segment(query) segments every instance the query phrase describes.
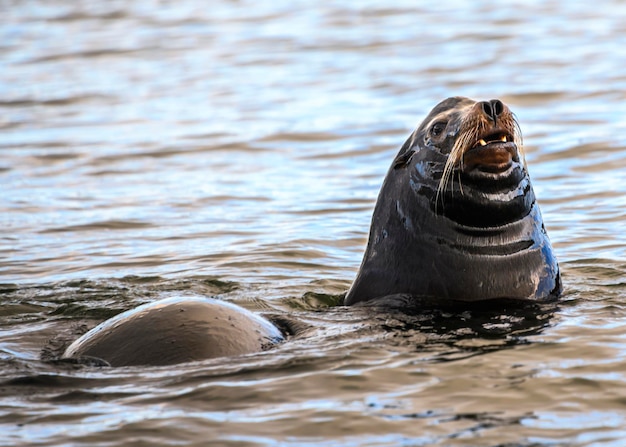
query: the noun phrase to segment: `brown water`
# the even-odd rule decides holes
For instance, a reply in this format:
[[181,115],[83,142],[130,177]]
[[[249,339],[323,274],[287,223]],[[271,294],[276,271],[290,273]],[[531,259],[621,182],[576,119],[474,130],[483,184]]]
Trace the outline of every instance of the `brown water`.
[[[141,446],[145,445],[296,446],[624,446],[626,434],[626,3],[620,1],[420,2],[349,2],[193,1],[74,2],[0,1],[0,371],[0,446]],[[507,311],[415,316],[373,315],[335,305],[348,288],[361,261],[373,205],[385,173],[401,143],[436,102],[451,95],[504,99],[521,122],[531,177],[563,272],[565,291],[561,304],[530,313]],[[259,312],[290,314],[313,327],[307,335],[266,353],[162,368],[103,368],[54,365],[41,359],[67,340],[106,318],[138,304],[173,296],[215,296]]]

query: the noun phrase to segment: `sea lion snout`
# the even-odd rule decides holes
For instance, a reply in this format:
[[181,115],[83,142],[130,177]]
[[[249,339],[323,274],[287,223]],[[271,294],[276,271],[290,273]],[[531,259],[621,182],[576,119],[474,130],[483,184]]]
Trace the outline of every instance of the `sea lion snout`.
[[[441,146],[442,152],[448,149],[449,153],[438,188],[438,197],[452,183],[453,173],[457,172],[467,180],[475,179],[479,183],[489,182],[489,188],[493,189],[493,182],[500,183],[503,187],[509,187],[501,181],[513,175],[519,180],[520,161],[523,157],[523,150],[521,134],[518,123],[509,108],[501,101],[497,99],[486,101],[464,101],[464,105],[458,108],[456,131],[450,141]],[[449,149],[443,145],[450,144]]]
[[509,108],[499,99],[493,99],[489,101],[480,101],[476,103],[469,113],[468,120],[477,120],[480,124],[480,132],[476,134],[477,140],[464,148],[461,166],[462,171],[468,172],[474,170],[495,174],[509,170],[514,162],[519,162],[518,148],[514,141],[519,140],[516,136],[515,120]]
[[517,144],[520,140],[513,115],[507,106],[501,101],[497,99],[476,102],[470,110],[464,120],[464,131],[472,138],[463,138],[464,144],[460,151],[462,155],[460,159],[462,171],[466,172],[474,170],[490,173],[500,173],[509,170],[514,162],[519,162],[519,157]]

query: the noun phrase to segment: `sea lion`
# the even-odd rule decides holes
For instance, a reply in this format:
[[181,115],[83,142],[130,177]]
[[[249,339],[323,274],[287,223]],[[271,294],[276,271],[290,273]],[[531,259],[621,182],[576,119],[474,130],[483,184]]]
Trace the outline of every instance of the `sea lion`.
[[393,299],[408,306],[422,303],[473,302],[496,299],[541,301],[557,297],[561,291],[559,268],[544,226],[526,168],[519,125],[508,107],[499,100],[477,102],[465,97],[451,97],[439,103],[404,143],[387,174],[374,209],[368,243],[360,269],[344,300],[344,305],[383,302]]
[[209,298],[177,297],[146,304],[122,313],[100,324],[72,343],[65,351],[61,358],[82,360],[86,363],[116,366],[151,365],[167,365],[185,362],[252,353],[265,350],[284,340],[282,332],[267,320],[241,307],[227,302]]
[[[395,304],[411,308],[424,304],[483,303],[496,299],[537,302],[557,297],[561,291],[559,268],[544,226],[524,161],[519,127],[509,108],[499,100],[477,102],[464,97],[452,97],[438,104],[402,146],[386,176],[374,210],[368,243],[359,272],[344,300],[344,304]],[[172,298],[144,305],[107,320],[78,339],[67,348],[62,358],[90,360],[113,366],[163,365],[263,351],[283,341],[285,336],[274,324],[238,306],[217,300],[201,298]]]

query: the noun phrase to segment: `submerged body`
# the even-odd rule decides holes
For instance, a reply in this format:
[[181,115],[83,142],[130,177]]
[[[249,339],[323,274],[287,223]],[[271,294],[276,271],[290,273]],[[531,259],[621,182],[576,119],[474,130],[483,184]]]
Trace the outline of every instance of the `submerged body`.
[[120,314],[104,322],[82,336],[68,347],[62,357],[90,360],[95,359],[111,366],[166,365],[212,358],[241,355],[265,350],[284,340],[282,332],[265,319],[231,303],[207,298],[171,298],[140,306]]
[[542,300],[557,296],[561,290],[559,268],[548,238],[524,162],[518,125],[508,107],[498,100],[476,102],[467,98],[453,97],[438,104],[402,147],[383,183],[373,215],[367,248],[357,276],[345,299],[346,305],[381,300],[393,296],[402,296],[405,303],[448,301],[476,302],[493,299]]

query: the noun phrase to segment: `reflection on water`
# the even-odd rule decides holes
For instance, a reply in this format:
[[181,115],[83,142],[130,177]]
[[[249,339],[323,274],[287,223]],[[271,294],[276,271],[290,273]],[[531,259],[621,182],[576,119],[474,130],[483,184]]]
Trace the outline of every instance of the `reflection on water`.
[[[583,2],[451,3],[415,6],[412,2],[328,2],[324,4],[260,2],[138,2],[8,2],[0,7],[0,149],[0,297],[0,420],[3,436],[0,445],[206,445],[254,446],[259,445],[521,445],[614,446],[624,439],[625,356],[626,198],[626,93],[625,57],[626,5],[617,1]],[[402,142],[435,103],[451,94],[506,101],[521,122],[530,174],[562,269],[565,293],[559,306],[532,310],[437,312],[411,316],[336,307],[361,261],[373,205],[386,170]],[[302,334],[275,350],[222,362],[216,360],[169,368],[105,369],[47,362],[67,342],[102,320],[137,305],[173,295],[216,296],[262,313],[295,317],[302,326]]]

